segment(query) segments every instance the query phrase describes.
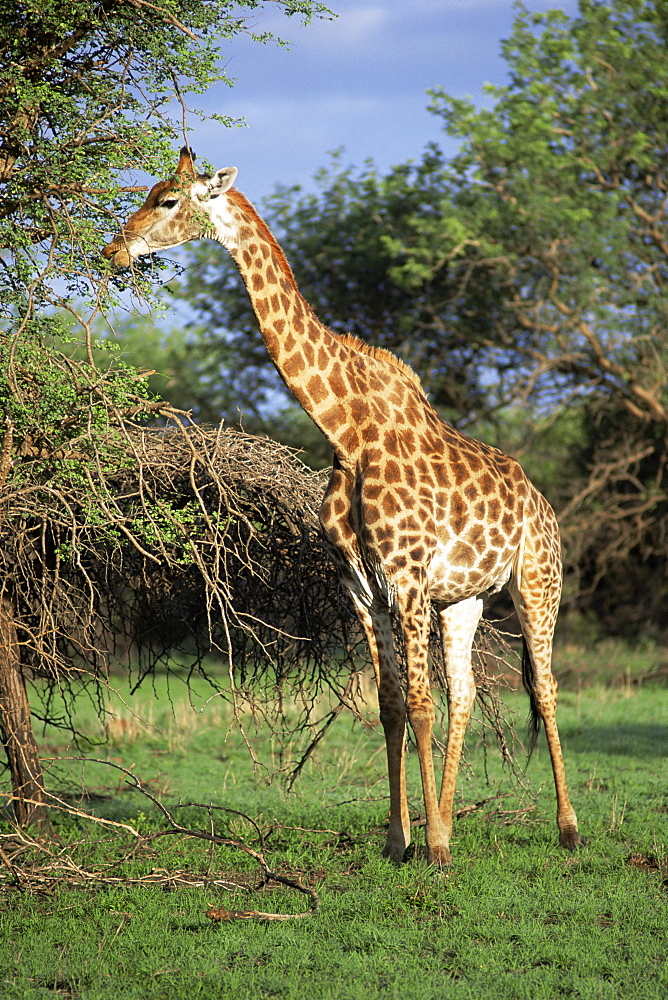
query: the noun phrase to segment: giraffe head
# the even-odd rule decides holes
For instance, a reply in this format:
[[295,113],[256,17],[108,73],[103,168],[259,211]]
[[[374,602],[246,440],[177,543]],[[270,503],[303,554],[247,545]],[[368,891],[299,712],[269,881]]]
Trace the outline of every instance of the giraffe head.
[[193,153],[183,147],[174,177],[158,182],[151,189],[142,207],[135,212],[121,230],[102,251],[104,257],[111,260],[116,267],[128,267],[135,258],[158,250],[169,249],[206,236],[213,236],[231,250],[236,248],[236,213],[233,205],[225,195],[231,189],[237,174],[236,167],[222,168],[210,176],[198,174],[195,169]]

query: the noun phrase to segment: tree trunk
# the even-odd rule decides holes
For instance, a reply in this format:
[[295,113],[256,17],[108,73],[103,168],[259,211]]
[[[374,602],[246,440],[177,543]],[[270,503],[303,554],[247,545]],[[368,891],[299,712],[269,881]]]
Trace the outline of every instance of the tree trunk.
[[14,797],[13,805],[16,821],[20,825],[31,823],[44,824],[47,819],[42,769],[32,730],[30,712],[24,680],[20,669],[19,652],[12,602],[4,593],[0,598],[0,736],[8,758]]

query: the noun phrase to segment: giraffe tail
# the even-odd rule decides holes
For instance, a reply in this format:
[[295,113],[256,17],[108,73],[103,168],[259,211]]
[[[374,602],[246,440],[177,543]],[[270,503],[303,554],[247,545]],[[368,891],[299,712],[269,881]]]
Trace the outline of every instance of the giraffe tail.
[[524,639],[521,669],[523,686],[530,699],[530,711],[528,723],[528,756],[531,757],[539,735],[541,718],[535,692],[535,673],[533,664],[526,641]]

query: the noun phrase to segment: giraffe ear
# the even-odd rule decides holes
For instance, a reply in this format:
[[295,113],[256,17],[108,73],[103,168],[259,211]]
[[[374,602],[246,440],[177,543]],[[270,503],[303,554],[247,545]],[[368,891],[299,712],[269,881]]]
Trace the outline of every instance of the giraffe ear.
[[207,202],[226,192],[232,185],[237,175],[237,167],[221,168],[210,177],[202,177],[195,181],[192,187],[191,192],[192,196],[197,200],[201,202]]
[[238,171],[236,167],[221,168],[207,181],[207,185],[211,198],[224,193],[234,184]]

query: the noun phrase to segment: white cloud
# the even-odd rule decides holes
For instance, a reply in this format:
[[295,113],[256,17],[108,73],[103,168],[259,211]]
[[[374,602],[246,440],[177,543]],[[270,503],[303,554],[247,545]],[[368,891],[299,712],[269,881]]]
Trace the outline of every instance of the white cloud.
[[391,18],[388,11],[379,6],[365,6],[358,9],[342,11],[337,20],[321,27],[333,43],[358,46],[369,44],[373,37],[378,34]]
[[[240,184],[253,199],[269,192],[276,182],[309,184],[313,173],[326,162],[326,151],[345,146],[345,160],[360,165],[367,156],[373,156],[381,170],[412,157],[419,158],[426,141],[438,141],[449,155],[456,143],[442,133],[441,120],[427,113],[427,88],[441,85],[454,96],[470,94],[478,105],[490,103],[482,91],[483,82],[505,83],[508,70],[500,54],[500,39],[510,37],[514,13],[510,0],[325,0],[338,16],[334,21],[314,19],[308,27],[269,10],[257,19],[257,30],[267,29],[295,42],[291,49],[260,45],[243,35],[224,46],[220,56],[238,82],[233,90],[220,86],[191,101],[195,106],[247,120],[249,127],[231,131],[214,124],[196,124],[191,137],[196,151],[218,165],[235,163],[240,169]],[[530,11],[556,6],[574,13],[578,0],[523,0]]]
[[341,0],[337,3],[332,2],[331,7],[338,16],[333,20],[314,21],[295,37],[294,31],[289,35],[301,49],[332,50],[340,49],[349,50],[379,43],[383,30],[392,18],[393,12],[385,6],[378,4],[361,5],[355,0]]

